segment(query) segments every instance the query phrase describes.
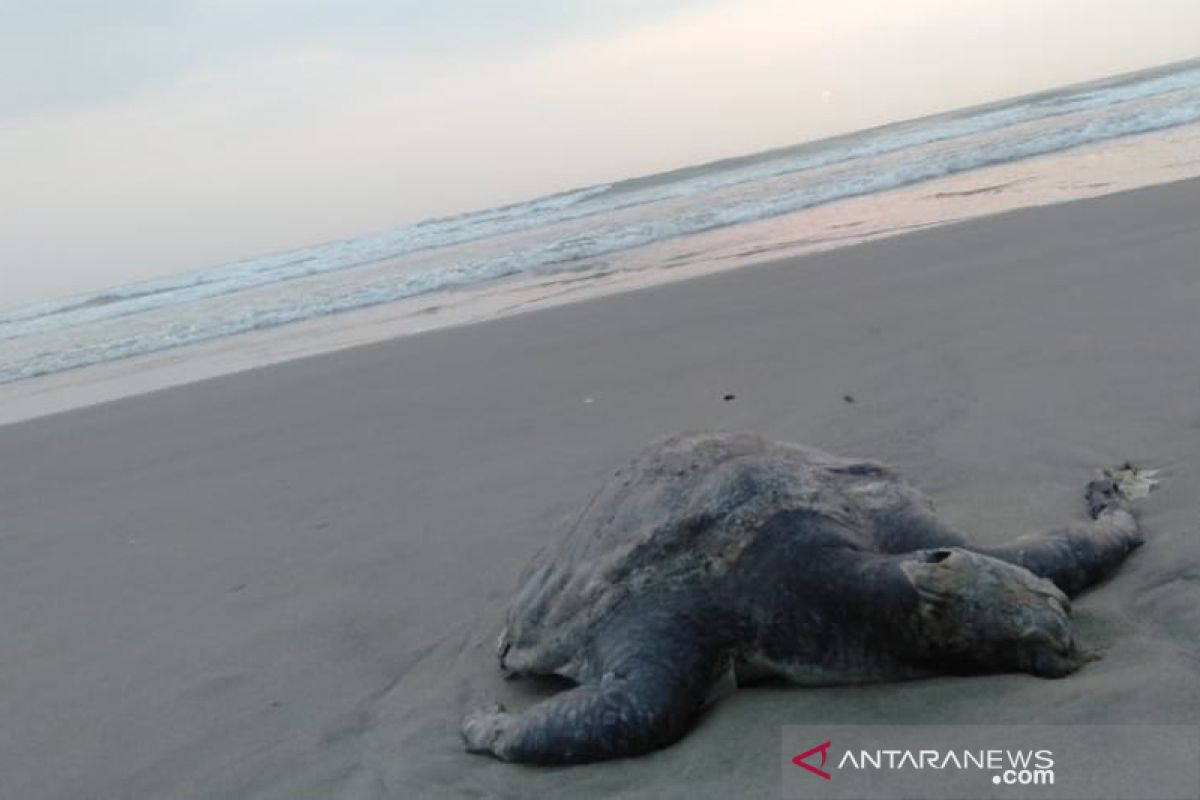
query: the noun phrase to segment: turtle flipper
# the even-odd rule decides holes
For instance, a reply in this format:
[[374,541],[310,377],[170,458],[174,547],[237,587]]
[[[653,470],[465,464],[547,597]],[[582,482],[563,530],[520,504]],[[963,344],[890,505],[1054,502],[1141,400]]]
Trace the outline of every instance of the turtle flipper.
[[1132,503],[1148,496],[1160,482],[1157,477],[1161,470],[1137,468],[1128,462],[1120,468],[1102,470],[1098,476],[1087,485],[1085,492],[1089,513],[1096,520],[1106,513],[1118,510],[1129,511]]
[[468,752],[489,754],[506,761],[539,764],[570,764],[638,755],[677,741],[686,731],[705,704],[716,661],[699,643],[633,635],[619,645],[598,683],[585,683],[540,702],[522,713],[512,714],[496,703],[466,715],[461,729]]
[[1104,470],[1085,487],[1085,497],[1091,522],[1064,525],[1039,534],[1022,537],[1000,547],[981,549],[986,553],[1025,567],[1039,576],[1050,579],[1069,595],[1073,595],[1107,577],[1135,549],[1144,542],[1138,523],[1131,511],[1131,503],[1147,496],[1159,482],[1156,477],[1160,471],[1137,468],[1128,463],[1119,468]]

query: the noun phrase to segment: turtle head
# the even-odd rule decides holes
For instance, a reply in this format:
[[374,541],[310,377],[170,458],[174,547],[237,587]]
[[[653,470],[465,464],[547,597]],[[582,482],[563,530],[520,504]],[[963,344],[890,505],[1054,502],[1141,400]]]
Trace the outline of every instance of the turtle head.
[[915,551],[899,565],[917,592],[916,619],[917,637],[922,658],[946,671],[1021,671],[1044,677],[1060,677],[1074,671],[1090,658],[1076,648],[1071,624],[1069,599],[1051,581],[1041,578],[1024,568],[995,558],[954,547]]

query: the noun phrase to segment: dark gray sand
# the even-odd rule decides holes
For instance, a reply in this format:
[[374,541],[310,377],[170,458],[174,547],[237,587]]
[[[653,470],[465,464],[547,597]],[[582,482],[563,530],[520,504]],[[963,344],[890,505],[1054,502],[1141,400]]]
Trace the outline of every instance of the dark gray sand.
[[[811,257],[342,352],[0,428],[0,796],[15,798],[122,798],[534,796],[726,797],[772,795],[779,787],[780,725],[813,723],[1200,722],[1200,182],[1187,182],[1079,203],[1024,211]],[[1081,491],[1093,468],[1131,459],[1166,468],[1164,486],[1142,506],[1149,541],[1112,580],[1076,604],[1079,630],[1106,655],[1067,680],[1050,681],[1015,675],[823,689],[758,688],[725,699],[677,746],[636,760],[556,770],[515,767],[463,753],[457,730],[463,710],[494,697],[521,708],[547,689],[500,679],[492,653],[504,602],[526,560],[611,470],[658,434],[693,428],[741,429],[891,461],[936,497],[946,518],[985,541],[1084,514]]]

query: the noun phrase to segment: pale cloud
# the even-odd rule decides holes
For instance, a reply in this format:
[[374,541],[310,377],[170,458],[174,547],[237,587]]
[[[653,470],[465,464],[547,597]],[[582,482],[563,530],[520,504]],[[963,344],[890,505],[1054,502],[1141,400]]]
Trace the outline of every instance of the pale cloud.
[[168,90],[195,69],[216,66],[252,68],[255,62],[322,47],[392,58],[429,57],[476,60],[567,38],[603,34],[677,9],[709,6],[713,0],[455,0],[446,3],[421,0],[45,0],[0,6],[0,118],[102,105],[127,97]]
[[[60,31],[76,50],[62,62],[86,73],[98,36],[112,35],[110,68],[72,78],[67,68],[28,90],[19,111],[0,115],[0,157],[6,161],[0,193],[0,306],[391,227],[422,218],[773,147],[1193,56],[1200,11],[1192,0],[1133,0],[1106,4],[1102,14],[1092,2],[1025,0],[863,0],[854,3],[771,0],[720,2],[468,3],[299,2],[222,0],[214,3],[79,3],[71,22],[0,34],[0,43]],[[239,23],[208,21],[195,8],[222,8]],[[129,66],[150,52],[157,71]],[[162,44],[174,31],[179,51]]]

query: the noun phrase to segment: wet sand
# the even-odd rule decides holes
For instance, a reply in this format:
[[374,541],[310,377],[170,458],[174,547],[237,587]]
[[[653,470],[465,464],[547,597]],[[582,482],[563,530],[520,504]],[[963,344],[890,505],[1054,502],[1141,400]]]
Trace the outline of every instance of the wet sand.
[[[0,796],[21,798],[594,797],[772,797],[779,789],[780,726],[816,723],[1198,723],[1200,707],[1200,180],[1058,206],[1026,210],[825,253],[314,357],[0,428]],[[1166,482],[1141,508],[1149,540],[1116,577],[1076,603],[1079,635],[1105,656],[1064,681],[1012,675],[822,689],[756,688],[725,698],[678,745],[636,760],[556,770],[515,767],[463,753],[456,729],[464,710],[494,697],[520,709],[548,689],[500,679],[491,651],[506,599],[522,566],[607,474],[656,435],[695,428],[741,429],[890,461],[934,496],[950,522],[988,542],[1084,514],[1080,492],[1093,469],[1131,459],[1166,469]]]

